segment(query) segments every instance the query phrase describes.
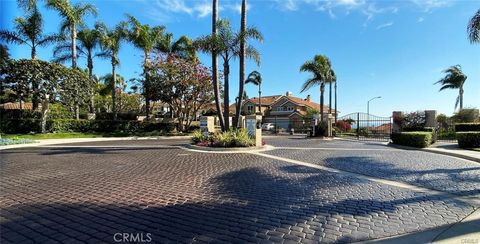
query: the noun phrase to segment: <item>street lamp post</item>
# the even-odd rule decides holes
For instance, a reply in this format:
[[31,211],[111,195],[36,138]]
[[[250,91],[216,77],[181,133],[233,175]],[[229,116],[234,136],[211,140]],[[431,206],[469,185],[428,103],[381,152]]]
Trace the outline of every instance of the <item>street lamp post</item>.
[[381,96],[376,96],[378,97],[374,97],[369,100],[368,99],[367,106],[367,130],[366,132],[368,137],[369,129],[369,104],[371,100],[372,102],[372,100],[381,98]]

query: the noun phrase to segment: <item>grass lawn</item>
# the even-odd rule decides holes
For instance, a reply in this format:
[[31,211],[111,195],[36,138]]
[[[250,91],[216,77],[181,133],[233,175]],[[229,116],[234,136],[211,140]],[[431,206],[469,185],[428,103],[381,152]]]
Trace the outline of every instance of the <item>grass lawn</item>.
[[473,151],[477,151],[480,152],[480,148],[472,148]]
[[[179,134],[167,134],[160,132],[153,131],[155,132],[131,133],[124,132],[108,133],[91,133],[69,132],[61,133],[29,134],[2,134],[0,138],[11,139],[19,139],[17,138],[37,140],[44,139],[54,139],[77,138],[88,138],[111,137],[123,137],[136,136],[140,137],[161,136],[170,136],[181,135]],[[184,133],[183,135],[190,135]]]

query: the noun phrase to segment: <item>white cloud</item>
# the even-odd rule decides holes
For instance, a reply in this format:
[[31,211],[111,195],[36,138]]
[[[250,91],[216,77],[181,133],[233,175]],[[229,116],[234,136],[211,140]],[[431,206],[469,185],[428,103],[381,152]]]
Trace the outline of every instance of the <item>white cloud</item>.
[[425,20],[424,17],[419,17],[417,20],[418,23],[420,23],[424,21]]
[[428,12],[429,12],[434,9],[438,8],[451,6],[453,3],[453,1],[451,0],[411,0],[414,4],[421,8],[423,11]]
[[[149,18],[159,21],[163,22],[167,22],[171,21],[179,14],[185,14],[194,17],[198,18],[202,18],[206,17],[210,15],[212,11],[212,4],[211,0],[197,0],[193,1],[189,0],[156,0],[152,1],[144,0],[135,0],[140,4],[145,4],[145,9],[144,14]],[[234,11],[240,13],[241,11],[241,4],[237,3],[230,2],[219,6],[219,11]],[[247,4],[247,9],[253,7],[249,4]]]
[[377,30],[383,29],[391,26],[395,23],[392,22],[388,22],[377,26],[376,29]]

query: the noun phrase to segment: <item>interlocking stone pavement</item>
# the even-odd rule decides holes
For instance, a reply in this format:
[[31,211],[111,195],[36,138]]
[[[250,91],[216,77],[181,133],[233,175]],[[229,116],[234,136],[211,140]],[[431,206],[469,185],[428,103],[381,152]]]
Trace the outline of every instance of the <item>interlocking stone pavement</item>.
[[[133,233],[146,239],[147,233],[155,243],[319,243],[348,242],[379,238],[423,230],[433,227],[455,223],[473,211],[473,207],[445,196],[417,192],[316,169],[309,168],[250,154],[206,154],[161,146],[182,144],[182,141],[130,141],[94,143],[95,148],[77,147],[27,148],[1,151],[0,174],[0,243],[85,243],[114,242],[114,233]],[[118,148],[101,146],[118,144]],[[87,146],[91,144],[83,143],[77,146]]]
[[[480,195],[480,164],[472,161],[427,152],[396,149],[372,143],[366,144],[357,142],[345,141],[316,141],[316,147],[331,147],[331,150],[303,150],[303,148],[311,147],[313,143],[308,140],[298,140],[297,144],[298,150],[292,149],[280,149],[264,152],[267,154],[318,164],[329,167],[351,172],[398,181],[402,181],[419,186],[451,193],[463,196],[476,195]],[[359,150],[351,151],[342,149],[349,148],[353,148],[357,145]],[[277,145],[281,145],[281,139],[272,139]],[[301,143],[306,144],[303,147]]]

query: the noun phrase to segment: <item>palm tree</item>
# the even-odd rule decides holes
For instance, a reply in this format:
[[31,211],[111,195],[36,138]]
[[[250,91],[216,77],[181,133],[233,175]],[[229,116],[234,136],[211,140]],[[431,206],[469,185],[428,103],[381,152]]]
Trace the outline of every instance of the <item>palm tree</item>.
[[330,69],[328,78],[330,78],[326,81],[329,83],[329,114],[333,113],[332,112],[332,83],[335,83],[336,81],[336,77],[335,73],[333,69]]
[[243,35],[246,31],[246,19],[247,13],[246,4],[246,0],[242,0],[241,11],[241,22],[240,33],[241,37],[239,43],[239,55],[238,53],[239,59],[239,90],[237,102],[236,107],[236,111],[234,119],[234,127],[239,127],[239,120],[241,105],[243,101],[243,97],[245,80],[245,67],[246,49],[245,51],[246,45],[246,37]]
[[[222,131],[226,131],[225,124],[223,114],[221,107],[220,98],[221,100],[220,93],[220,85],[218,73],[218,53],[217,49],[212,45],[211,50],[204,50],[207,52],[211,51],[212,61],[212,79],[214,92],[214,96],[216,108],[217,115]],[[217,36],[218,32],[217,28],[218,14],[218,0],[213,0],[212,3],[213,4],[212,9],[212,31],[211,36]]]
[[77,47],[76,43],[77,37],[77,27],[85,27],[84,18],[90,14],[96,16],[97,14],[96,8],[92,5],[83,3],[72,4],[67,0],[47,0],[47,6],[58,11],[60,15],[63,19],[60,26],[61,33],[65,33],[69,32],[71,41],[71,54],[72,68],[77,67]]
[[[214,50],[220,55],[223,61],[224,71],[223,69],[224,81],[224,109],[223,113],[224,119],[224,126],[223,130],[227,130],[230,128],[229,117],[229,81],[230,65],[229,63],[231,59],[239,56],[240,52],[240,40],[243,38],[251,38],[259,40],[264,40],[261,34],[256,28],[247,28],[244,33],[234,33],[231,28],[229,20],[220,20],[217,24],[218,33],[215,35],[204,36],[199,38],[195,41],[195,46],[200,50],[207,52]],[[252,58],[259,65],[260,59],[260,54],[254,47],[250,46],[245,48],[246,58]]]
[[469,35],[469,39],[471,43],[480,43],[480,8],[471,19],[468,25],[467,30]]
[[157,44],[155,48],[159,51],[169,56],[176,56],[181,58],[190,59],[196,59],[196,52],[191,39],[186,36],[182,36],[178,39],[174,41],[172,32],[171,33],[164,34]]
[[337,79],[335,79],[334,86],[335,93],[334,94],[335,100],[334,98],[335,104],[335,125],[337,122],[338,117],[337,102],[337,83],[338,83]]
[[435,83],[436,84],[440,84],[441,86],[440,91],[447,89],[459,89],[459,94],[457,97],[455,105],[455,109],[459,106],[460,110],[463,109],[463,92],[464,94],[463,86],[467,78],[467,76],[462,72],[461,67],[460,65],[454,65],[456,66],[452,66],[442,72],[446,74],[445,77]]
[[118,58],[118,54],[121,46],[122,41],[127,37],[126,28],[126,22],[120,22],[114,29],[110,29],[106,27],[103,23],[98,22],[95,26],[99,33],[100,37],[100,45],[105,54],[109,56],[111,61],[112,69],[113,82],[112,91],[112,107],[113,117],[115,121],[117,115],[116,106],[116,86],[117,80],[116,66],[120,63]]
[[314,59],[306,62],[300,67],[300,72],[310,72],[312,75],[312,77],[306,80],[302,87],[301,93],[303,92],[313,87],[313,86],[320,85],[320,117],[322,122],[323,120],[324,96],[325,87],[325,83],[329,81],[331,75],[330,73],[331,67],[329,59],[324,55],[315,55]]
[[[43,20],[41,14],[35,6],[32,9],[25,18],[21,17],[17,17],[14,22],[15,30],[17,31],[0,30],[0,39],[8,43],[12,43],[29,46],[31,50],[31,59],[37,59],[37,47],[44,47],[51,44],[62,40],[62,36],[53,34],[47,35],[42,34],[43,24]],[[32,105],[34,110],[38,108],[39,102],[37,95],[38,86],[37,81],[32,81],[34,93],[32,100]]]
[[16,31],[0,30],[0,39],[8,43],[13,43],[21,45],[26,45],[30,47],[31,51],[31,59],[36,59],[37,47],[43,47],[51,44],[58,41],[62,40],[62,36],[53,34],[49,35],[43,35],[42,31],[43,27],[43,20],[41,14],[37,8],[33,8],[33,9],[25,18],[21,17],[17,17],[14,22],[15,28]]
[[259,102],[259,111],[261,114],[261,87],[262,79],[261,74],[257,71],[252,71],[248,76],[245,82],[246,83],[251,83],[257,86],[258,86]]
[[152,27],[147,24],[142,25],[136,18],[130,15],[127,15],[129,27],[130,27],[128,35],[129,39],[134,45],[136,47],[144,52],[143,71],[145,76],[144,85],[144,91],[146,110],[146,116],[148,120],[150,113],[150,96],[151,91],[149,74],[148,70],[150,65],[150,56],[151,52],[158,44],[162,37],[163,32],[165,28],[162,26],[158,26]]
[[[78,39],[77,54],[78,57],[83,57],[87,59],[87,63],[88,73],[90,80],[94,81],[93,76],[93,58],[98,57],[104,58],[108,56],[107,53],[103,52],[95,53],[95,50],[99,44],[100,38],[98,30],[94,29],[83,29],[76,34]],[[54,62],[58,62],[63,63],[68,61],[72,59],[71,52],[71,43],[65,42],[60,44],[55,47],[53,52],[54,58]],[[94,101],[94,89],[92,89],[89,108],[91,114],[95,112]],[[92,86],[95,87],[95,84]]]

